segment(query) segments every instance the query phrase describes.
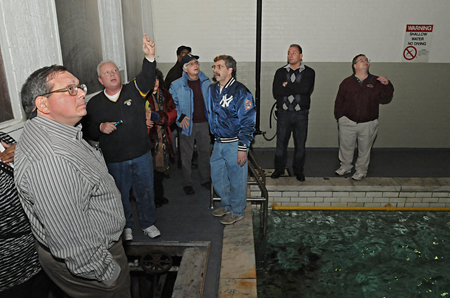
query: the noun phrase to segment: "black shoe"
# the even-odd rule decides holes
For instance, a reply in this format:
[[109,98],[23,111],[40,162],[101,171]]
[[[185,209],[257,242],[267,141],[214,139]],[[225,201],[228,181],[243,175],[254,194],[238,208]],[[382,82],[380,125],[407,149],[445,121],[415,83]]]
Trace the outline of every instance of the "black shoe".
[[208,190],[212,189],[211,188],[211,182],[209,181],[206,182],[201,184],[201,186],[202,186]]
[[195,192],[192,186],[184,186],[183,189],[186,195],[190,195],[195,194]]
[[155,198],[155,204],[156,208],[162,207],[165,204],[169,203],[168,199],[164,197],[162,198]]
[[272,180],[273,179],[276,179],[280,177],[283,173],[284,175],[284,171],[280,170],[275,170],[271,175]]
[[301,182],[305,181],[305,177],[303,173],[299,173],[295,174],[297,180],[301,181]]

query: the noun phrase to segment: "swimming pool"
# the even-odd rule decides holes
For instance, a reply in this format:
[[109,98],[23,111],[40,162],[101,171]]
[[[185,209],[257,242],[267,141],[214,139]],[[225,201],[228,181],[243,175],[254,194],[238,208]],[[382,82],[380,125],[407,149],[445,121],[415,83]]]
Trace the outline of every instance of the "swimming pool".
[[[394,297],[450,297],[450,213],[442,212],[403,212],[333,211],[269,211],[267,238],[255,244],[257,264],[258,298],[287,297],[317,298],[322,297]],[[258,239],[258,227],[259,215],[257,209],[254,214],[255,239]]]

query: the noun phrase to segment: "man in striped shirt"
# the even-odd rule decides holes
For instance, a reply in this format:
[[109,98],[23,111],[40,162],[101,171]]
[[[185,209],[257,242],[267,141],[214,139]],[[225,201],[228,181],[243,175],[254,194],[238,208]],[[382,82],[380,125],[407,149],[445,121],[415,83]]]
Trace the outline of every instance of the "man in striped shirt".
[[109,174],[101,153],[87,143],[82,137],[81,127],[78,123],[86,113],[85,95],[88,88],[62,66],[53,65],[39,69],[29,76],[22,88],[21,94],[24,110],[33,117],[25,124],[22,136],[16,149],[15,164],[15,179],[21,202],[32,228],[41,265],[53,281],[70,297],[130,297],[130,281],[128,264],[120,238],[125,222],[120,194],[113,179]]

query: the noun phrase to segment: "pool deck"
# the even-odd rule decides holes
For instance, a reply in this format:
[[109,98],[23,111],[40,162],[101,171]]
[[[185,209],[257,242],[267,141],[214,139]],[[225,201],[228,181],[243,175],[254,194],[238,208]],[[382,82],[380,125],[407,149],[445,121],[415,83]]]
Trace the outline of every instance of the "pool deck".
[[[252,217],[248,207],[245,219],[231,226],[224,227],[218,218],[212,217],[212,211],[209,207],[209,191],[200,186],[197,176],[197,170],[193,170],[193,175],[195,194],[188,196],[182,191],[182,171],[172,164],[171,178],[164,180],[166,196],[170,203],[156,210],[158,218],[156,225],[161,231],[162,235],[154,240],[141,233],[137,221],[133,228],[135,241],[145,242],[151,245],[163,242],[169,244],[202,242],[210,244],[209,258],[202,297],[210,298],[219,297],[256,297],[256,272],[254,256]],[[412,197],[412,192],[425,192],[425,189],[449,193],[450,189],[450,149],[400,150],[374,150],[368,178],[358,182],[346,178],[333,176],[337,165],[337,149],[319,150],[308,150],[305,168],[306,181],[302,183],[291,177],[284,177],[277,179],[267,179],[268,189],[274,191],[275,187],[281,187],[285,190],[289,190],[299,196],[309,193],[304,199],[317,200],[317,192],[333,193],[333,189],[338,189],[337,193],[346,193],[349,198],[353,192],[359,192],[359,198],[363,192],[366,199],[381,187],[390,189],[385,193],[397,191],[409,195],[403,200],[417,200],[416,194]],[[253,151],[263,169],[273,168],[273,150],[257,149]],[[369,197],[378,200],[384,197]],[[450,200],[447,196],[439,199]],[[359,204],[368,202],[354,202]],[[314,191],[315,196],[311,196]]]
[[252,211],[250,204],[246,209],[246,213],[244,219],[232,225],[225,226],[223,234],[222,258],[220,275],[219,298],[238,297],[257,297],[256,268],[256,264],[253,234]]

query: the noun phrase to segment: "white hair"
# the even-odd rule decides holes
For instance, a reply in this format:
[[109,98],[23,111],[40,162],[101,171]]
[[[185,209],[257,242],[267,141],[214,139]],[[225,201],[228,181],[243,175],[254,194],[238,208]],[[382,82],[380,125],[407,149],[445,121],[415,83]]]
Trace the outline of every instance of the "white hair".
[[193,61],[198,61],[198,59],[195,59],[195,58],[189,61],[189,62],[184,64],[183,67],[183,68],[187,70],[188,65]]
[[111,63],[117,66],[114,61],[110,60],[104,60],[100,62],[97,67],[97,72],[99,79],[101,75],[100,74],[100,70],[101,66],[107,63]]

